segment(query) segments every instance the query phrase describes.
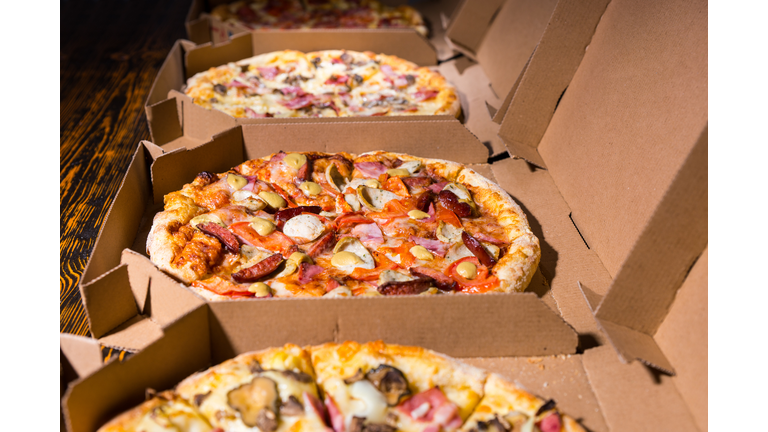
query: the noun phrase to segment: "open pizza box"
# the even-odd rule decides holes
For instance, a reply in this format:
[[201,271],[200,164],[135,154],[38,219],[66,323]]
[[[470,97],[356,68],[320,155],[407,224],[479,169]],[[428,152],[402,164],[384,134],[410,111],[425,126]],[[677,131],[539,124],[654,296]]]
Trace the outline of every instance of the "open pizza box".
[[[135,285],[130,295],[104,295],[102,279],[120,265],[128,249],[135,267],[148,274],[158,272],[146,255],[146,240],[154,215],[162,209],[164,195],[180,188],[201,171],[222,172],[246,160],[266,156],[280,150],[316,151],[360,153],[383,148],[425,157],[436,156],[467,164],[493,180],[495,173],[492,166],[482,163],[485,159],[483,145],[458,122],[449,120],[432,121],[279,123],[240,126],[216,135],[212,141],[191,149],[181,148],[167,153],[148,141],[140,144],[105,220],[81,280],[80,290],[94,338],[101,338],[115,331],[116,327],[131,317],[111,311],[119,303],[146,326],[153,321],[140,320],[159,307],[145,301],[153,294],[146,282]],[[536,271],[527,293],[466,296],[403,296],[368,298],[304,298],[211,302],[211,310],[222,320],[230,320],[245,328],[292,328],[291,334],[303,334],[303,330],[293,324],[292,316],[306,317],[309,326],[305,331],[322,331],[325,335],[374,327],[380,337],[395,335],[388,328],[408,328],[408,343],[424,343],[431,340],[435,347],[449,354],[483,353],[490,356],[564,354],[575,353],[578,341],[576,332],[560,317],[542,272]],[[107,338],[108,345],[129,350],[140,350],[148,341],[144,339],[119,343]],[[111,320],[105,325],[95,324],[103,309]],[[451,338],[443,337],[446,328],[451,328]],[[127,326],[135,330],[135,323],[127,322]],[[242,337],[254,337],[251,331]]]
[[[189,375],[242,353],[268,346],[281,346],[285,343],[308,344],[345,340],[365,341],[382,339],[388,342],[417,344],[450,353],[467,363],[504,376],[521,387],[543,398],[554,399],[562,411],[579,420],[582,425],[594,432],[662,430],[697,431],[696,426],[688,412],[687,402],[677,390],[682,376],[671,377],[657,373],[637,362],[627,365],[620,361],[610,346],[589,349],[582,354],[535,357],[477,357],[484,351],[419,330],[397,325],[358,329],[341,326],[337,332],[317,328],[310,319],[295,319],[296,328],[253,328],[239,320],[221,320],[224,311],[216,310],[216,304],[206,304],[157,269],[148,273],[135,264],[138,258],[134,252],[126,251],[123,255],[123,263],[94,284],[108,308],[88,312],[90,321],[100,333],[111,326],[117,327],[97,339],[68,335],[61,335],[61,354],[64,373],[62,379],[63,398],[61,407],[69,432],[93,431],[114,416],[142,402],[150,389],[160,391],[170,388]],[[679,298],[664,324],[673,332],[680,332],[679,326],[702,325],[687,318],[680,312],[692,303],[706,302],[706,252],[695,266],[681,288]],[[101,344],[128,344],[143,344],[139,352],[101,363]],[[146,315],[139,315],[137,306],[127,308],[127,302],[108,302],[110,296],[125,299],[145,290],[149,286],[144,302]],[[296,317],[303,317],[306,310],[289,310]],[[697,396],[703,400],[706,411],[706,391]],[[488,344],[503,343],[502,339],[483,342]],[[692,346],[697,353],[701,347]]]
[[[243,33],[285,31],[277,29],[264,29],[254,30],[242,25],[224,22],[208,13],[215,7],[221,4],[232,3],[228,0],[193,0],[187,15],[185,23],[188,39],[198,45],[208,43],[218,44]],[[438,60],[446,60],[454,55],[454,51],[445,40],[445,28],[459,0],[422,0],[414,2],[410,2],[403,0],[378,0],[381,4],[394,7],[411,3],[410,6],[416,9],[423,17],[429,29],[429,43],[435,48]],[[414,29],[381,29],[387,31],[397,31],[404,30],[418,34]],[[306,29],[301,31],[309,32],[316,31],[312,29]]]
[[[431,44],[415,32],[402,30],[362,30],[263,31],[239,33],[220,43],[207,43],[197,46],[188,41],[177,41],[157,75],[145,106],[153,143],[167,151],[185,146],[191,148],[207,141],[215,134],[240,124],[318,121],[317,119],[234,118],[220,111],[206,109],[196,105],[181,90],[187,79],[197,73],[230,61],[236,61],[262,53],[285,49],[305,51],[344,48],[354,50],[367,50],[396,55],[423,66],[434,66],[457,88],[462,110],[460,119],[485,146],[488,157],[502,155],[508,150],[498,135],[500,118],[497,110],[503,108],[541,38],[549,19],[581,13],[575,5],[568,4],[570,9],[555,15],[556,2],[539,3],[530,0],[498,1],[465,0],[452,14],[445,40],[457,47],[472,46],[481,54],[475,55],[462,48],[470,56],[448,61],[438,62]],[[561,31],[552,37],[560,52],[568,52],[571,75],[578,63],[590,35],[583,35],[574,44],[567,33]],[[353,117],[320,119],[324,121],[396,121],[424,119],[453,119],[452,115],[421,117],[383,117],[369,118]],[[566,83],[556,93],[550,106],[542,103],[528,108],[545,112],[539,116],[549,119]],[[596,22],[601,11],[592,10],[588,16]],[[559,39],[565,39],[569,44],[561,44]]]
[[[331,49],[367,50],[395,55],[423,66],[433,66],[437,64],[434,50],[424,38],[413,32],[401,30],[314,30],[310,32],[301,31],[259,32],[243,33],[215,46],[209,43],[197,46],[188,41],[180,40],[175,43],[158,72],[146,102],[145,109],[153,143],[169,150],[185,146],[190,148],[208,141],[213,135],[241,124],[265,124],[269,123],[335,121],[349,122],[362,121],[399,121],[404,118],[397,116],[387,117],[301,118],[236,118],[217,110],[208,110],[193,103],[191,98],[181,91],[187,79],[195,74],[213,67],[265,53],[287,49],[293,49],[306,52]],[[453,119],[453,115],[412,116],[408,119]]]

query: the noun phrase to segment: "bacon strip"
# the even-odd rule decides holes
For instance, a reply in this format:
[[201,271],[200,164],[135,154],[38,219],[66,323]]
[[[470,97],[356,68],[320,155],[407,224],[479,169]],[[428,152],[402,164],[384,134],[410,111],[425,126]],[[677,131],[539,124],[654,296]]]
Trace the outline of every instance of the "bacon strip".
[[440,193],[442,190],[448,183],[447,181],[442,181],[428,186],[428,189],[436,194]]
[[283,259],[282,255],[280,253],[276,253],[255,264],[236,273],[232,274],[232,278],[236,281],[241,283],[248,282],[254,282],[276,270],[278,266],[282,263]]
[[410,241],[419,245],[442,257],[444,257],[448,249],[449,245],[441,242],[437,240],[432,240],[414,236],[410,236]]
[[217,238],[225,247],[230,253],[239,253],[240,248],[240,244],[236,236],[227,229],[213,222],[208,222],[203,224],[198,224],[197,228],[204,233]]
[[448,276],[436,270],[424,267],[417,267],[419,266],[409,268],[411,274],[418,277],[428,277],[433,279],[436,287],[442,291],[455,291],[458,287],[456,282]]
[[377,290],[384,295],[406,295],[419,294],[429,289],[433,282],[432,278],[419,278],[411,281],[395,281],[387,282],[377,287]]
[[[429,186],[433,183],[431,178],[427,177],[407,177],[402,179],[405,184],[410,188],[417,188],[415,187],[425,188]],[[436,193],[438,192],[433,192]]]
[[476,239],[466,231],[462,231],[462,240],[467,248],[472,252],[483,265],[489,268],[493,267],[496,263],[496,260],[487,252],[482,244]]

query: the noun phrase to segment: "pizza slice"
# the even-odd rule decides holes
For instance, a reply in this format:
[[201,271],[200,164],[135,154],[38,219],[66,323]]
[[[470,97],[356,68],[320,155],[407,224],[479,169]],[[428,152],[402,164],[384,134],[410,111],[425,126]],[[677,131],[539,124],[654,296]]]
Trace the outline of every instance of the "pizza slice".
[[212,431],[212,427],[193,406],[169,390],[159,394],[135,408],[120,415],[100,428],[98,432],[120,432],[133,431],[156,432],[207,432]]
[[527,392],[520,389],[497,374],[490,374],[485,384],[483,399],[461,429],[461,432],[584,432],[583,428],[573,419],[560,413],[555,404],[554,400],[545,401]]
[[354,342],[339,344],[331,343],[311,348],[312,361],[317,377],[317,382],[324,395],[324,400],[334,432],[457,431],[482,397],[486,372],[423,348],[385,344],[379,341],[362,344]]
[[209,369],[191,376],[180,383],[175,390],[178,395],[196,407],[204,417],[208,418],[213,426],[228,431],[258,430],[262,432],[287,431],[324,431],[328,429],[324,421],[325,411],[320,401],[308,352],[295,345],[289,344],[283,347],[243,354]]

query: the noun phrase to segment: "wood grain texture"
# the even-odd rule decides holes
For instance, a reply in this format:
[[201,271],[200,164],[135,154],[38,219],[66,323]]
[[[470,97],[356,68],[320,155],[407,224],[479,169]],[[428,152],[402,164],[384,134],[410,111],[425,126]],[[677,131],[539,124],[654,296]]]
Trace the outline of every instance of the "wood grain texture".
[[60,332],[89,335],[86,318],[77,286],[107,211],[119,186],[132,154],[140,140],[150,139],[143,106],[155,75],[176,39],[185,38],[184,21],[190,0],[152,1],[66,1],[61,2],[60,130]]

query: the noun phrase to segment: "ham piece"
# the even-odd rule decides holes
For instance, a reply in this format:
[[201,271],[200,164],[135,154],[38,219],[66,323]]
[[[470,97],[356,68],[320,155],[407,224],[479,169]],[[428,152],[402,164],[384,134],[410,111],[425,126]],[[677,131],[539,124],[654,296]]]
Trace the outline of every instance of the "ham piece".
[[437,240],[426,239],[414,236],[410,236],[410,240],[418,245],[422,246],[432,252],[442,257],[444,257],[450,245],[441,242]]
[[415,395],[400,405],[397,409],[418,422],[429,423],[429,428],[435,427],[434,430],[447,429],[457,429],[464,423],[459,415],[458,407],[448,399],[442,391],[437,387],[433,388]]
[[358,162],[353,165],[366,176],[372,178],[377,178],[381,175],[386,173],[388,169],[386,166],[379,162]]
[[352,236],[356,237],[367,246],[377,247],[383,244],[384,240],[381,229],[374,222],[369,224],[359,224],[354,227],[351,232]]

